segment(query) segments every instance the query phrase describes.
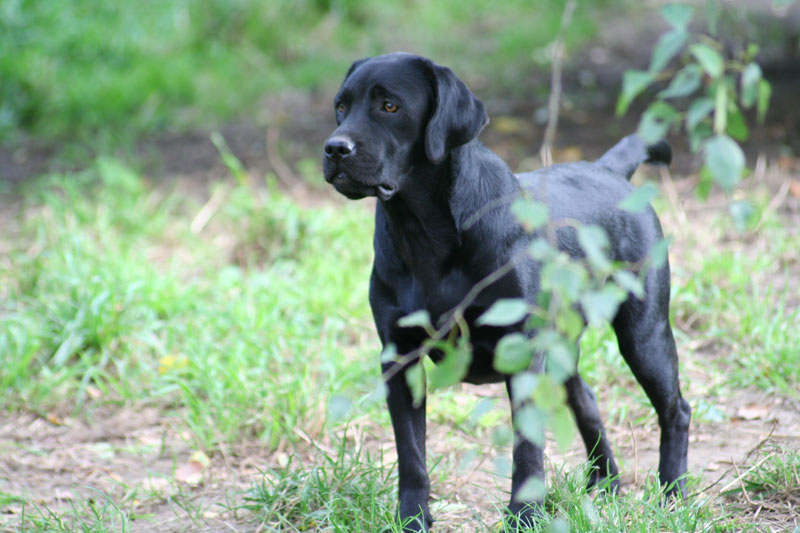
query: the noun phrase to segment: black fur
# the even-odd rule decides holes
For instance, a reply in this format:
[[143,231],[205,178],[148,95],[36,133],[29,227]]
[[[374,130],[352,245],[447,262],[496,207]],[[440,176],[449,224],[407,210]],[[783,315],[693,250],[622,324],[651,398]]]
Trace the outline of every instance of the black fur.
[[[463,299],[468,290],[525,248],[531,240],[509,210],[510,200],[524,189],[548,204],[552,220],[571,219],[603,227],[610,237],[613,260],[637,262],[645,258],[651,246],[662,238],[660,225],[652,208],[638,214],[620,210],[617,206],[633,189],[627,180],[641,162],[668,162],[671,154],[666,144],[647,146],[635,135],[624,139],[596,162],[564,164],[517,176],[476,138],[488,120],[482,104],[452,72],[421,57],[397,53],[359,61],[352,65],[335,101],[338,127],[325,144],[324,178],[349,199],[377,196],[374,243],[375,257],[370,283],[370,302],[381,343],[393,343],[401,355],[414,351],[426,337],[421,329],[398,327],[396,320],[417,310],[426,309],[436,322]],[[660,479],[674,493],[684,492],[690,410],[679,390],[677,356],[668,315],[670,284],[667,264],[647,273],[644,299],[629,295],[613,321],[621,352],[657,410],[661,431]],[[405,530],[424,531],[433,521],[428,509],[429,482],[425,461],[425,402],[415,406],[402,369],[385,362],[383,370],[397,371],[388,381],[388,402],[398,451],[400,518],[416,518]],[[510,390],[510,376],[497,372],[492,365],[495,344],[502,336],[521,327],[477,327],[473,321],[499,298],[522,297],[534,303],[539,283],[539,263],[523,253],[524,258],[510,272],[483,290],[466,313],[474,356],[465,380],[476,383],[505,381]],[[617,486],[617,467],[592,392],[577,374],[566,382],[568,399],[595,470],[589,484],[609,479],[612,490]],[[543,477],[543,450],[515,434],[510,513],[529,523],[535,519],[539,502],[519,501],[516,494],[529,476]],[[575,257],[583,255],[574,232],[564,227],[557,232],[559,246]],[[513,414],[519,402],[511,402]]]

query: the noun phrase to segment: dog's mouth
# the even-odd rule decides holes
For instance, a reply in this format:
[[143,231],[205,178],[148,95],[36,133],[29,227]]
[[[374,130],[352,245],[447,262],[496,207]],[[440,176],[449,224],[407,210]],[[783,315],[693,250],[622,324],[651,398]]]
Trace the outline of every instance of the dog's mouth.
[[356,200],[369,196],[374,196],[386,202],[393,197],[397,190],[395,186],[388,184],[367,184],[353,179],[343,172],[339,172],[328,180],[338,192],[350,199]]

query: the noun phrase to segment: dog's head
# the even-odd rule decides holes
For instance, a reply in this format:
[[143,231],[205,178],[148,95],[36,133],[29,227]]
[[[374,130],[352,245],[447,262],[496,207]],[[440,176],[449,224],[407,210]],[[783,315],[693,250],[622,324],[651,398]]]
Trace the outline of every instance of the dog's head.
[[373,195],[387,201],[405,186],[408,177],[426,165],[438,165],[445,161],[451,150],[474,139],[489,120],[482,104],[450,69],[436,65],[428,59],[404,53],[395,53],[357,61],[351,66],[334,102],[337,128],[324,144],[323,170],[325,179],[344,195],[353,200]]

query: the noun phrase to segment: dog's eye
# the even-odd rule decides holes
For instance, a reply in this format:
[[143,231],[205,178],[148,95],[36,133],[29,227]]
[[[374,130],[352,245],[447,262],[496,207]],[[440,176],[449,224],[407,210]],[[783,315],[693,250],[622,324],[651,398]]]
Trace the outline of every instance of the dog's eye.
[[338,112],[343,113],[345,112],[345,108],[344,104],[340,102],[340,103],[337,104],[336,109]]
[[389,113],[394,113],[398,110],[398,106],[395,104],[389,101],[384,101],[383,106],[383,110]]

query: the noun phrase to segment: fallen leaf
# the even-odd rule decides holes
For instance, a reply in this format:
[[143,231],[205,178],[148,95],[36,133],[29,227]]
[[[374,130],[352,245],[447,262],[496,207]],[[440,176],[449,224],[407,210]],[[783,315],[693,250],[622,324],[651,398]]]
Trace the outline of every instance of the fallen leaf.
[[54,425],[59,426],[63,425],[63,423],[62,419],[55,414],[53,413],[48,413],[46,417],[47,421]]
[[210,459],[204,452],[197,450],[192,453],[186,463],[178,466],[175,472],[175,479],[180,482],[190,485],[197,485],[202,481],[204,472],[210,464]]
[[798,198],[800,198],[800,180],[795,179],[791,179],[790,181],[789,190],[792,196]]
[[196,463],[203,469],[207,468],[211,462],[209,458],[203,451],[197,450],[192,453],[189,458],[189,463]]
[[175,472],[175,479],[180,482],[192,486],[200,484],[203,477],[203,468],[198,462],[188,462],[178,466]]

